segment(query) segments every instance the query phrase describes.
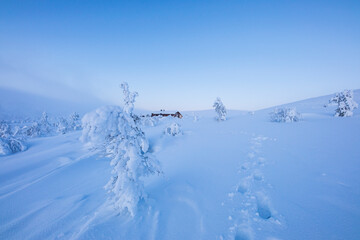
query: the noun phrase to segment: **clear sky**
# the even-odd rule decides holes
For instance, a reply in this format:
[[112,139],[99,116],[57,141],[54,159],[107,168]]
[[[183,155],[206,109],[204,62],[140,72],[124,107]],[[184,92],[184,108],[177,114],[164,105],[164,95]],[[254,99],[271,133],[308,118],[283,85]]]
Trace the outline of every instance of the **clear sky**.
[[210,109],[216,97],[221,97],[226,107],[232,109],[252,110],[340,91],[346,88],[352,89],[360,88],[360,1],[337,0],[333,1],[268,1],[243,0],[169,1],[76,1],[55,0],[41,1],[13,1],[1,0],[0,5],[0,86],[15,88],[44,95],[70,99],[90,95],[116,104],[121,100],[119,84],[127,80],[131,89],[140,92],[136,107],[145,109],[190,110]]

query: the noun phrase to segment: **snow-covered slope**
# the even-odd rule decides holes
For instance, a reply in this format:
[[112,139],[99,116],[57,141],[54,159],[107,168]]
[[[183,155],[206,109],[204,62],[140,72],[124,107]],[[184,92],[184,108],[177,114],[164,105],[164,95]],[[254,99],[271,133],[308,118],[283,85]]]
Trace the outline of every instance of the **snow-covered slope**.
[[[164,175],[145,180],[148,203],[142,203],[137,216],[133,220],[117,214],[112,209],[105,206],[106,193],[103,187],[110,178],[110,161],[99,153],[87,151],[79,141],[80,132],[58,136],[31,140],[27,151],[0,158],[0,239],[7,239],[360,239],[360,209],[360,111],[356,109],[352,118],[333,118],[334,107],[323,108],[331,96],[326,96],[293,103],[287,106],[296,107],[303,117],[302,121],[295,123],[274,123],[269,121],[269,113],[274,109],[265,109],[251,114],[240,111],[229,111],[228,120],[224,122],[214,121],[215,112],[187,112],[183,119],[164,119],[153,127],[142,127],[150,141],[150,149],[162,164]],[[180,124],[183,134],[175,137],[163,135],[164,129],[173,122]],[[360,91],[354,91],[355,100],[360,103]]]
[[88,96],[81,101],[76,102],[68,100],[62,100],[33,94],[24,92],[18,90],[5,88],[0,88],[0,95],[1,99],[0,104],[0,120],[4,120],[23,119],[29,117],[34,117],[36,118],[41,116],[42,112],[46,111],[51,115],[57,116],[62,115],[66,116],[75,111],[83,114],[102,104],[101,102]]

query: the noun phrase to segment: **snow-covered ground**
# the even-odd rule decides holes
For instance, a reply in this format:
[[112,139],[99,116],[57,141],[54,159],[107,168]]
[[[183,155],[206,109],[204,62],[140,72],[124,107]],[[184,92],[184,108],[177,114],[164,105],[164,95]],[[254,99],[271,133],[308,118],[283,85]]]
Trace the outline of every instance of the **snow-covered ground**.
[[[165,118],[155,126],[142,127],[150,143],[150,149],[162,164],[163,175],[145,179],[145,189],[148,195],[147,203],[141,202],[138,214],[132,219],[119,215],[105,204],[107,197],[104,187],[110,177],[110,161],[100,153],[88,151],[79,140],[80,131],[58,136],[35,138],[28,141],[28,150],[8,156],[0,157],[0,239],[294,239],[360,239],[360,149],[360,111],[355,109],[353,118],[333,118],[334,107],[323,108],[331,96],[326,96],[288,104],[302,114],[302,121],[294,123],[275,123],[269,121],[269,114],[273,109],[262,110],[251,113],[240,111],[228,111],[227,121],[215,122],[215,111],[184,112],[184,119]],[[177,136],[165,135],[163,130],[174,122],[181,125],[182,134]],[[354,91],[355,101],[360,102],[360,91]]]

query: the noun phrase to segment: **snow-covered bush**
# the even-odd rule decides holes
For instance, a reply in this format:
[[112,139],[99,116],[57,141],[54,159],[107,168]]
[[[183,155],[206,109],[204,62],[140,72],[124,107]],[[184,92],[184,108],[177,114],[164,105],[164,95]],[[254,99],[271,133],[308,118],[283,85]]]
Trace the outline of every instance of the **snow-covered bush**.
[[83,132],[81,139],[92,147],[104,150],[107,156],[111,158],[112,174],[110,181],[106,184],[105,188],[110,195],[109,200],[119,212],[128,211],[132,217],[136,214],[138,202],[146,197],[142,180],[143,177],[157,173],[161,173],[159,163],[148,151],[149,145],[144,133],[141,129],[137,121],[135,121],[133,111],[134,104],[137,93],[131,93],[126,82],[121,85],[124,95],[124,107],[103,107],[85,115],[82,120]]
[[54,131],[54,125],[49,122],[48,114],[45,112],[43,112],[42,116],[39,120],[33,121],[32,122],[28,121],[30,125],[25,125],[21,130],[22,135],[26,137],[40,137],[47,136],[51,135]]
[[56,125],[57,129],[56,130],[58,133],[65,134],[69,132],[70,132],[82,129],[81,128],[81,122],[80,117],[78,113],[75,112],[71,114],[67,119],[63,117],[59,117],[57,122]]
[[24,138],[23,134],[22,129],[19,125],[15,125],[12,130],[12,135],[15,137],[19,137]]
[[353,115],[353,113],[352,111],[357,108],[358,108],[358,104],[354,101],[353,96],[353,91],[351,90],[344,90],[343,92],[337,93],[336,93],[335,97],[334,97],[329,100],[329,104],[337,104],[337,108],[335,111],[335,116],[338,117],[349,117]]
[[68,128],[72,131],[80,130],[81,128],[81,122],[80,115],[76,112],[72,113],[69,117],[68,126]]
[[301,117],[301,115],[297,112],[295,108],[276,108],[270,115],[271,121],[276,122],[295,122],[300,121]]
[[11,131],[10,127],[6,122],[2,121],[0,123],[0,137],[4,137],[10,135],[11,135]]
[[38,122],[34,122],[29,126],[24,126],[21,131],[22,131],[24,136],[29,137],[38,137],[42,135],[41,132],[40,124]]
[[23,141],[24,140],[20,137],[16,137],[14,133],[11,130],[10,126],[3,122],[1,123],[0,124],[0,155],[7,155],[18,152],[23,151],[25,151],[27,148]]
[[181,127],[180,125],[176,123],[173,123],[165,129],[165,134],[168,135],[172,136],[176,136],[181,134]]
[[142,117],[141,118],[141,123],[143,126],[147,126],[152,127],[157,125],[159,121],[160,120],[156,117],[146,116]]
[[81,141],[87,144],[88,147],[92,148],[96,148],[102,150],[106,150],[107,144],[120,135],[119,129],[123,113],[122,108],[118,106],[105,106],[99,108],[92,112],[85,114],[82,120],[82,132]]
[[0,155],[7,155],[12,154],[18,152],[25,151],[27,148],[25,144],[20,140],[13,137],[4,138],[0,137]]
[[220,98],[218,97],[214,103],[213,106],[214,107],[216,112],[218,115],[218,121],[222,121],[226,120],[226,113],[227,115],[226,109],[222,102]]
[[42,115],[38,120],[33,120],[29,118],[21,120],[13,120],[10,122],[0,121],[0,155],[6,155],[17,152],[26,150],[27,148],[24,143],[26,138],[31,137],[38,137],[53,136],[56,132],[59,133],[64,134],[70,131],[81,129],[81,124],[79,115],[76,113],[71,114],[68,119],[61,117],[56,121],[52,123],[50,122],[48,114],[44,111]]
[[193,120],[193,122],[195,122],[199,121],[199,118],[195,113],[194,111],[192,114]]

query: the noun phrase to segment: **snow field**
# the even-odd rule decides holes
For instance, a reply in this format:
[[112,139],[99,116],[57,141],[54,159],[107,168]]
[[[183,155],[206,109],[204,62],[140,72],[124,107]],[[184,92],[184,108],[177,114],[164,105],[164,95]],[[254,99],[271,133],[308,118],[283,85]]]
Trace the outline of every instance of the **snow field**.
[[[108,202],[104,186],[108,182],[111,171],[110,160],[98,152],[88,151],[79,140],[81,134],[79,131],[59,136],[30,139],[27,151],[0,158],[0,239],[238,239],[248,240],[256,239],[360,239],[360,209],[360,149],[358,145],[360,139],[359,110],[355,110],[352,118],[334,118],[334,109],[321,107],[330,97],[321,97],[290,104],[286,107],[295,107],[302,115],[302,120],[295,123],[283,123],[271,122],[269,115],[272,109],[257,111],[253,114],[239,111],[228,111],[227,121],[216,121],[214,111],[204,111],[184,113],[184,119],[162,119],[146,124],[142,127],[149,142],[149,151],[156,156],[162,165],[163,175],[144,178],[147,199],[139,203],[138,211],[134,218],[117,214]],[[174,123],[181,125],[181,134],[175,136],[165,134],[165,129]],[[359,92],[355,91],[355,100],[360,103]]]

